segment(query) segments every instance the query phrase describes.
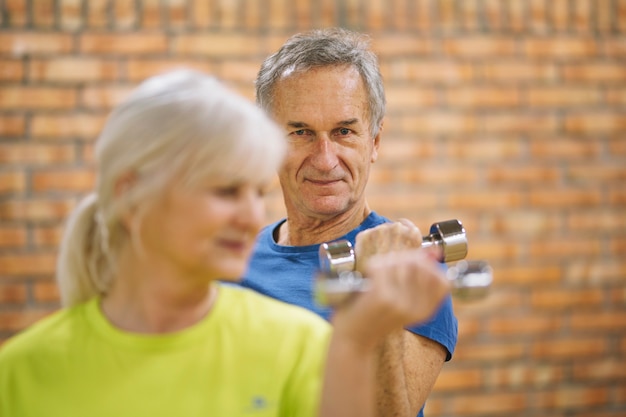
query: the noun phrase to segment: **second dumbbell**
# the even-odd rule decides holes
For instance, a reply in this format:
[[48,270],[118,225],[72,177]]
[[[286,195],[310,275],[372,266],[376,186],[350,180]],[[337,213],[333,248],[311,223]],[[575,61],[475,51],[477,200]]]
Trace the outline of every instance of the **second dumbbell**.
[[[453,219],[431,224],[430,235],[423,237],[422,248],[434,246],[441,247],[443,254],[442,262],[451,262],[463,259],[467,254],[468,247],[466,233],[462,224],[459,220]],[[323,243],[319,249],[320,271],[337,273],[345,271],[354,271],[356,263],[356,256],[352,244],[347,240],[339,240],[333,242]]]

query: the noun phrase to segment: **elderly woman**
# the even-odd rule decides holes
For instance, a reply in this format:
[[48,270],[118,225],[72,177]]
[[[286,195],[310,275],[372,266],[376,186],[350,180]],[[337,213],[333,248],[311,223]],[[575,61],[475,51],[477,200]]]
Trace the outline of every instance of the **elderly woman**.
[[414,260],[428,255],[422,252],[393,254],[373,260],[369,268],[373,289],[337,311],[333,333],[326,322],[309,312],[221,282],[237,280],[245,270],[256,235],[264,221],[263,195],[284,156],[285,136],[255,105],[231,92],[213,78],[189,70],[179,70],[146,80],[111,114],[96,145],[97,179],[96,189],[84,198],[70,217],[60,250],[57,274],[64,308],[39,322],[3,345],[0,351],[0,415],[16,417],[179,416],[368,416],[373,410],[374,351],[383,336],[407,323],[428,318],[449,289],[433,260],[431,269]]

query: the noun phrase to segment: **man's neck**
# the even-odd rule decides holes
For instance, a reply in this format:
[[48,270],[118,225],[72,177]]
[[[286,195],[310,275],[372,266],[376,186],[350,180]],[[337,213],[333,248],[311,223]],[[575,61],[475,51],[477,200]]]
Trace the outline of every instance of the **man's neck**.
[[363,206],[357,209],[343,213],[331,218],[315,218],[296,215],[292,216],[288,213],[287,220],[279,228],[278,232],[277,243],[281,245],[296,246],[303,246],[317,244],[335,240],[346,234],[361,224],[371,212],[371,210],[366,202]]

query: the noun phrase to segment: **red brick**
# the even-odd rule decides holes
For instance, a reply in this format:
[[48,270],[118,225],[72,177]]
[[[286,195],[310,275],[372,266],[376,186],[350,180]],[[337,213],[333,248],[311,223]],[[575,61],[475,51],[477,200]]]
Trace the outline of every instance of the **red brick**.
[[24,73],[24,64],[21,60],[17,59],[0,59],[0,81],[4,82],[7,81],[19,81],[23,79]]
[[458,337],[459,343],[471,342],[482,335],[482,329],[481,320],[476,317],[470,317],[463,315],[457,315],[458,325]]
[[471,364],[475,362],[488,363],[492,363],[509,362],[521,359],[525,357],[527,348],[523,343],[503,343],[491,341],[489,344],[481,343],[476,343],[458,344],[455,351],[454,360],[461,363]]
[[416,160],[427,159],[433,157],[436,151],[436,143],[432,140],[428,140],[424,139],[416,140],[412,138],[402,139],[386,140],[385,131],[383,127],[383,137],[379,151],[379,159],[373,168],[373,172],[378,169],[379,164],[387,163],[391,163],[395,165],[401,162],[406,162],[410,163]]
[[494,269],[494,275],[497,279],[498,285],[522,285],[531,287],[535,287],[545,285],[549,285],[561,282],[563,278],[563,272],[561,266],[544,266],[522,265],[516,264],[500,266]]
[[20,311],[0,311],[0,332],[6,331],[17,332],[23,330],[37,321],[53,313],[57,309],[51,308],[31,308]]
[[[498,260],[506,262],[514,261],[522,252],[523,248],[523,244],[517,241],[506,241],[491,239],[472,239],[468,252],[468,253],[471,258],[482,259],[488,259],[491,261],[496,261]],[[493,273],[497,276],[497,271]]]
[[499,31],[505,27],[506,11],[506,4],[498,0],[484,0],[482,5],[483,7],[483,21],[487,27],[491,30],[495,31]]
[[21,284],[14,284],[4,283],[0,282],[0,303],[7,305],[16,304],[25,304],[27,298],[27,294],[26,287]]
[[612,312],[597,311],[585,312],[581,312],[577,309],[570,317],[570,327],[575,331],[579,330],[589,332],[601,332],[605,334],[614,333],[619,334],[623,334],[626,329],[626,312],[620,312],[616,311]]
[[406,81],[433,84],[456,84],[460,82],[469,81],[473,79],[476,75],[472,66],[463,62],[457,62],[447,59],[439,60],[427,59],[417,59],[409,57],[397,57],[392,60],[381,61],[380,65],[381,72],[385,80],[387,80],[387,87],[391,86],[393,81]]
[[[110,0],[89,0],[89,7],[87,7],[87,26],[91,28],[103,28],[109,25],[110,21],[110,15],[109,10]],[[144,0],[144,4],[148,2],[148,0]]]
[[587,106],[597,106],[602,103],[604,95],[602,89],[595,87],[569,87],[550,87],[530,88],[525,91],[528,105],[535,108],[549,107],[566,109]]
[[469,171],[467,167],[450,165],[436,164],[432,165],[426,164],[421,164],[411,169],[398,170],[397,174],[394,178],[395,182],[419,185],[426,187],[433,187],[438,188],[442,186],[459,186],[465,184],[477,183],[478,176],[476,171]]
[[431,108],[436,105],[438,98],[436,91],[433,89],[412,85],[403,85],[397,84],[388,87],[386,90],[386,95],[388,103],[387,110],[388,114],[405,112],[410,111],[412,115],[415,109],[424,108],[426,109]]
[[481,225],[481,229],[485,232],[491,235],[518,237],[542,237],[546,235],[550,235],[562,229],[563,222],[561,213],[551,213],[543,211],[532,211],[527,209],[523,209],[519,211],[508,211],[505,213],[495,213],[489,216]]
[[527,0],[510,0],[507,2],[508,8],[508,23],[509,29],[515,32],[522,32],[527,29],[527,26],[529,22],[529,19],[527,19],[527,8],[528,4]]
[[626,253],[626,237],[622,238],[615,238],[611,239],[609,245],[610,249],[609,250],[609,254],[615,256],[620,256],[625,253]]
[[35,225],[32,229],[32,236],[33,244],[37,247],[44,248],[55,247],[59,247],[62,237],[64,224],[60,225]]
[[76,92],[69,88],[38,87],[20,86],[7,86],[0,90],[0,109],[8,109],[12,110],[21,109],[31,110],[50,109],[64,109],[73,108],[76,104]]
[[33,294],[35,301],[47,303],[60,301],[60,294],[59,289],[57,285],[54,281],[38,281],[33,284]]
[[569,208],[573,206],[582,207],[590,207],[599,206],[602,201],[602,192],[596,189],[568,189],[557,188],[553,189],[538,189],[530,191],[529,200],[531,205],[536,208],[546,208],[550,207],[555,208]]
[[604,301],[604,291],[597,289],[586,289],[582,290],[559,288],[535,288],[531,289],[530,304],[534,309],[552,310],[575,309],[584,309],[597,308],[602,306]]
[[260,66],[260,62],[249,60],[225,60],[213,70],[206,65],[203,70],[206,72],[212,72],[221,79],[230,82],[240,82],[249,85],[252,90],[253,88],[253,81],[256,77]]
[[67,218],[75,203],[67,200],[55,201],[40,199],[19,200],[14,199],[8,201],[0,202],[0,220],[15,221],[61,221]]
[[547,7],[547,2],[544,0],[529,0],[527,6],[528,8],[527,12],[529,29],[531,33],[538,33],[543,34],[548,30],[549,26]]
[[607,90],[605,98],[606,104],[613,107],[626,106],[626,88],[621,88],[617,87],[615,88],[611,88],[608,92]]
[[520,207],[523,201],[523,196],[516,190],[489,190],[481,189],[477,190],[471,189],[464,189],[447,195],[445,198],[446,204],[449,207],[459,209],[489,209],[495,207],[502,209],[511,209]]
[[565,65],[562,69],[562,76],[564,80],[568,82],[585,83],[599,83],[608,84],[623,83],[626,79],[626,70],[623,65],[613,62],[596,62],[592,63],[587,63],[571,64]]
[[528,387],[541,388],[550,387],[562,383],[566,376],[566,369],[558,364],[538,364],[529,367],[527,363],[513,363],[511,364],[504,364],[489,368],[485,372],[485,384],[486,388],[493,390],[508,388],[523,390]]
[[566,160],[570,161],[582,159],[589,159],[594,158],[600,155],[602,151],[602,143],[598,140],[590,140],[587,138],[560,136],[552,136],[548,137],[540,136],[535,136],[530,139],[530,150],[533,160],[540,158],[559,160]]
[[1,115],[0,113],[0,137],[8,137],[12,136],[15,137],[24,135],[25,131],[25,116],[19,116]]
[[25,191],[26,187],[26,176],[24,172],[20,171],[0,171],[0,195],[4,194],[17,193],[21,193]]
[[22,227],[10,226],[0,226],[0,248],[17,248],[24,247],[27,242],[27,234],[26,229]]
[[577,236],[567,236],[563,237],[549,237],[540,241],[538,240],[529,243],[529,254],[534,258],[547,258],[552,259],[563,258],[565,259],[578,256],[590,256],[602,254],[602,241],[598,238],[585,238]]
[[582,362],[577,362],[573,364],[572,374],[575,381],[588,382],[592,382],[617,381],[626,379],[626,369],[621,358],[611,357],[600,358]]
[[0,163],[5,164],[19,165],[26,164],[44,164],[69,162],[75,160],[75,151],[73,147],[68,145],[52,145],[30,144],[23,144],[0,144]]
[[400,127],[406,132],[420,135],[427,134],[444,134],[467,133],[477,132],[478,127],[478,123],[476,119],[469,115],[463,113],[445,112],[430,112],[422,114],[402,116],[396,117]]
[[450,391],[473,389],[480,388],[482,384],[483,376],[482,370],[476,368],[456,370],[449,370],[444,367],[444,368],[437,379],[433,389],[439,392]]
[[239,33],[227,34],[180,35],[172,39],[172,51],[178,55],[185,56],[198,56],[205,57],[222,58],[238,56],[257,56],[261,50],[260,38]]
[[535,341],[532,345],[531,349],[532,357],[545,360],[552,359],[557,359],[562,360],[566,358],[583,358],[591,356],[597,357],[606,354],[608,347],[607,341],[599,338],[591,338],[577,337],[575,338],[565,338],[553,340],[549,340]]
[[50,192],[69,191],[85,192],[93,189],[95,184],[95,173],[93,169],[74,169],[70,170],[48,170],[35,172],[32,176],[32,185],[33,191],[46,193]]
[[591,15],[592,17],[592,3],[595,0],[575,0],[572,5],[571,11],[572,15],[572,19],[571,22],[572,28],[579,32],[584,32],[582,33],[590,32],[592,28]]
[[567,132],[592,134],[599,133],[607,133],[626,132],[626,114],[614,113],[585,112],[584,114],[572,114],[565,117],[565,128]]
[[530,402],[526,394],[522,393],[485,393],[480,392],[456,395],[450,405],[451,415],[458,416],[462,415],[467,416],[476,416],[493,415],[497,416],[516,415],[512,413],[521,411],[525,409],[529,406]]
[[526,39],[523,43],[522,49],[528,57],[532,59],[545,58],[550,58],[558,56],[560,60],[584,58],[592,58],[598,54],[597,44],[592,40],[588,38],[552,37],[553,38],[531,39]]
[[60,25],[64,30],[75,31],[82,28],[85,24],[82,15],[82,0],[60,0],[59,5]]
[[[265,4],[267,20],[266,25],[275,29],[285,29],[291,25],[291,18],[289,14],[289,2],[286,0],[271,0]],[[349,22],[348,25],[357,21],[358,9],[351,8],[355,3],[347,3],[346,7],[348,8],[346,17]]]
[[442,47],[444,52],[448,55],[463,58],[482,58],[495,56],[501,58],[515,55],[517,48],[517,44],[515,40],[501,37],[479,36],[464,36],[466,37],[452,39],[450,38],[442,40]]
[[30,65],[29,75],[30,79],[37,81],[61,83],[78,83],[104,81],[109,81],[119,77],[119,73],[117,65],[114,61],[110,61],[97,59],[89,59],[73,57],[59,57],[49,60],[33,60]]
[[418,56],[431,54],[434,48],[431,40],[408,34],[381,34],[372,39],[372,48],[377,53],[381,60],[396,56]]
[[508,166],[491,167],[487,169],[486,178],[489,183],[495,185],[504,185],[508,184],[515,185],[530,185],[539,183],[544,185],[555,184],[561,177],[559,170],[557,167],[527,165],[522,167]]
[[414,213],[424,209],[430,209],[438,207],[440,203],[438,196],[434,193],[419,192],[414,190],[410,191],[399,191],[398,194],[390,194],[387,186],[379,190],[370,189],[367,193],[370,199],[377,201],[376,208],[382,212],[389,213],[401,211]]
[[563,386],[556,388],[543,390],[536,393],[533,398],[535,402],[533,406],[539,409],[562,409],[566,410],[579,407],[592,407],[607,403],[610,399],[610,394],[608,388],[604,387],[579,387]]
[[496,81],[500,83],[517,83],[526,81],[549,82],[554,82],[557,78],[558,71],[555,63],[545,62],[531,62],[523,60],[508,60],[504,62],[499,61],[482,63],[479,64],[480,71],[488,82]]
[[[189,7],[189,16],[191,24],[194,28],[200,28],[205,29],[209,27],[213,21],[213,17],[216,7],[216,3],[203,0],[191,0]],[[145,22],[149,21],[151,26],[158,26],[160,22],[159,19],[159,0],[151,0],[151,8],[148,10],[144,4],[144,16],[142,20]],[[246,6],[253,7],[258,7],[257,2],[251,2]],[[151,12],[149,16],[145,15],[148,11]]]
[[533,134],[531,135],[550,133],[555,133],[559,123],[556,116],[544,113],[530,114],[511,113],[507,111],[506,113],[497,113],[487,114],[482,117],[482,123],[486,132],[490,134]]
[[53,254],[49,254],[0,254],[0,270],[6,275],[21,276],[44,275],[49,275],[54,273],[56,265],[56,256]]
[[5,0],[3,5],[4,11],[4,16],[0,16],[0,21],[4,23],[3,27],[24,27],[29,20],[28,14],[29,8],[27,4],[27,0]]
[[[494,268],[494,282],[488,296],[478,302],[455,302],[455,312],[460,317],[473,317],[489,315],[494,311],[514,311],[525,305],[525,298],[519,293],[518,289],[503,289],[498,278],[499,269]],[[477,259],[472,254],[471,258]]]
[[617,210],[602,209],[593,211],[579,212],[570,213],[567,217],[567,225],[568,229],[573,231],[590,233],[597,232],[601,232],[613,234],[618,234],[622,231],[626,230],[626,216],[623,210]]
[[[113,2],[112,15],[114,23],[114,27],[122,29],[129,29],[134,28],[138,21],[138,12],[136,8],[137,3],[133,2],[123,1],[118,0]],[[168,5],[173,2],[169,2],[165,4]]]
[[[215,72],[214,67],[210,62],[199,60],[186,60],[178,59],[174,60],[162,59],[131,59],[128,64],[128,78],[137,83],[151,76],[182,67],[193,69],[210,74]],[[250,84],[254,79],[254,77],[249,80]]]
[[63,33],[49,33],[27,32],[8,32],[0,33],[0,53],[15,56],[47,54],[61,54],[71,52],[73,44],[71,35]]
[[453,87],[444,91],[444,101],[450,106],[454,108],[459,107],[463,108],[467,107],[476,108],[496,108],[500,109],[520,106],[521,100],[519,88],[513,87]]
[[568,263],[565,272],[566,281],[571,284],[579,284],[588,283],[597,285],[602,283],[619,282],[623,282],[623,279],[626,274],[626,262],[622,261],[618,258],[608,261],[596,258],[589,260],[574,260]]
[[567,31],[570,26],[570,0],[552,0],[550,3],[551,8],[550,12],[552,19],[552,26],[556,31],[561,32]]
[[130,34],[87,33],[80,35],[79,42],[79,49],[82,53],[97,54],[134,55],[132,56],[157,54],[167,52],[168,48],[168,42],[165,34],[150,32],[151,33],[134,32]]
[[524,152],[523,143],[515,138],[509,138],[500,136],[496,137],[492,135],[482,135],[477,137],[469,136],[463,136],[453,137],[454,140],[449,145],[445,147],[445,157],[461,160],[471,160],[475,162],[483,162],[512,160],[517,159],[523,155]]
[[603,33],[607,33],[613,31],[613,14],[614,12],[612,2],[611,0],[596,0],[594,7],[595,27],[598,32]]
[[547,317],[536,314],[531,316],[527,315],[502,318],[493,318],[488,320],[486,329],[487,333],[493,337],[514,335],[517,336],[535,336],[555,333],[559,331],[563,324],[561,319],[557,317]]
[[467,1],[459,2],[457,5],[459,11],[458,20],[460,21],[459,25],[465,30],[470,31],[474,31],[478,29],[479,25],[482,21],[481,8],[479,8],[478,3],[479,0],[465,0]]
[[79,101],[81,107],[85,107],[91,109],[105,110],[109,111],[128,97],[133,88],[130,86],[109,86],[105,87],[95,86],[87,86],[80,92]]
[[55,24],[55,0],[39,0],[31,3],[31,10],[33,23],[35,27],[40,28],[52,28]]
[[33,137],[45,139],[73,139],[77,138],[91,141],[96,139],[105,123],[106,117],[104,114],[99,115],[84,113],[75,113],[67,115],[37,115],[32,118],[31,132]]

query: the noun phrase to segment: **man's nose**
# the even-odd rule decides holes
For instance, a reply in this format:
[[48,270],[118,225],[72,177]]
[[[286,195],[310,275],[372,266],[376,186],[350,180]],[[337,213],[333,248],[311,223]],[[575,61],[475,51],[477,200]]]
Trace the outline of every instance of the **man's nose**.
[[310,158],[312,164],[316,169],[328,171],[334,168],[338,163],[336,144],[325,134],[318,135],[318,137],[312,150],[312,154]]

